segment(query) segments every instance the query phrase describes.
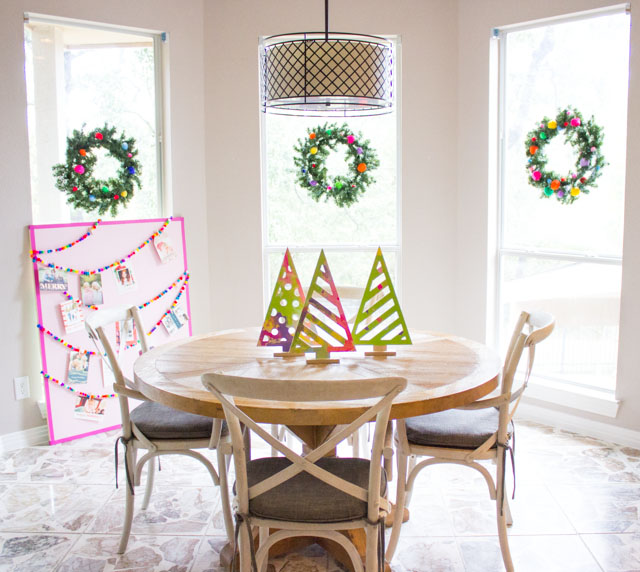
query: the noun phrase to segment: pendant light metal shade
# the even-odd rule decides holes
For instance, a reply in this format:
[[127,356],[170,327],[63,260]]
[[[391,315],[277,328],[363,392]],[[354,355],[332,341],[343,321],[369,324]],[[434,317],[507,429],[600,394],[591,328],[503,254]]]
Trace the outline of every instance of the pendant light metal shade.
[[287,115],[334,117],[377,115],[391,112],[393,104],[393,65],[392,42],[380,37],[354,34],[325,32],[281,35],[264,38],[260,44],[260,86],[261,108],[263,112]]

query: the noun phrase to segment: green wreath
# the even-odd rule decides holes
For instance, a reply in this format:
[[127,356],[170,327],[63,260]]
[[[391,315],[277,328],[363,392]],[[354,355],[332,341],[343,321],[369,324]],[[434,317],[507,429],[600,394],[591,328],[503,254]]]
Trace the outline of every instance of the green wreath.
[[[607,164],[601,152],[603,137],[603,129],[594,122],[593,117],[585,123],[579,111],[566,108],[559,111],[555,119],[550,119],[545,116],[540,124],[528,133],[525,143],[529,178],[529,183],[542,191],[541,198],[550,198],[553,194],[561,204],[571,204],[582,194],[589,194],[590,190],[598,186],[594,183],[601,174],[601,168]],[[564,133],[567,142],[577,150],[577,159],[574,168],[564,176],[545,169],[548,161],[545,151],[546,145],[560,133]]]
[[[134,196],[134,182],[140,189],[141,185],[139,178],[141,167],[136,158],[138,152],[135,148],[135,139],[126,137],[123,133],[116,137],[116,129],[106,124],[101,128],[86,133],[74,129],[72,136],[67,138],[66,163],[53,166],[53,173],[56,178],[56,187],[62,192],[68,194],[67,203],[88,212],[97,210],[100,215],[109,210],[114,217],[119,206],[125,206]],[[97,159],[95,149],[103,148],[108,154],[121,163],[115,177],[104,180],[95,179],[92,175]]]
[[[293,158],[297,169],[297,180],[300,186],[308,191],[309,195],[317,202],[323,197],[327,202],[331,197],[339,207],[348,207],[355,203],[366,191],[368,186],[376,181],[370,174],[379,166],[377,154],[369,145],[370,141],[364,140],[361,133],[355,134],[347,125],[326,124],[307,130],[308,136],[304,139],[299,139],[294,149],[298,155]],[[347,150],[345,160],[348,164],[349,172],[347,176],[330,177],[325,164],[330,152],[336,149],[337,144],[344,144]]]

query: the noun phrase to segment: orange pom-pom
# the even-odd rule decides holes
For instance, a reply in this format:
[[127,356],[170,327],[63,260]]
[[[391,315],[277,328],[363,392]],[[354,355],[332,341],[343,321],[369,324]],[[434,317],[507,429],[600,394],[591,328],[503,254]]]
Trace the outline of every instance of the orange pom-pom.
[[82,156],[86,156],[86,150],[84,149],[80,149],[79,152],[80,155]]
[[556,179],[550,183],[550,188],[555,191],[556,190],[560,187],[560,181],[559,181]]
[[309,138],[312,140],[316,138],[316,133],[314,132],[309,135]]
[[365,163],[359,163],[357,167],[358,172],[363,173],[366,171],[367,167]]
[[535,155],[538,149],[538,147],[534,145],[532,145],[531,147],[530,145],[529,151],[530,155]]

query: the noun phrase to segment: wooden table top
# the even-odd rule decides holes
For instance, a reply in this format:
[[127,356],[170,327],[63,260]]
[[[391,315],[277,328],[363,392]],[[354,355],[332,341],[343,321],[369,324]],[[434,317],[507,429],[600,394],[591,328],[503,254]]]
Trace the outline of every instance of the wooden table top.
[[[139,390],[150,399],[178,409],[212,417],[224,417],[221,405],[202,385],[201,375],[206,372],[215,371],[263,379],[267,382],[271,379],[345,379],[399,376],[408,379],[407,388],[395,399],[391,413],[392,418],[404,418],[443,410],[468,404],[491,392],[496,387],[501,365],[500,359],[494,351],[479,343],[453,336],[417,331],[411,331],[413,345],[394,346],[395,357],[365,357],[363,351],[335,354],[341,359],[339,364],[307,365],[304,357],[289,359],[273,358],[274,348],[257,347],[258,328],[224,331],[181,340],[155,348],[138,358],[134,366],[134,378]],[[257,400],[238,400],[238,404],[259,422],[293,425],[328,425],[349,423],[365,410],[363,401],[350,402],[348,406],[329,402],[304,404],[270,403]]]

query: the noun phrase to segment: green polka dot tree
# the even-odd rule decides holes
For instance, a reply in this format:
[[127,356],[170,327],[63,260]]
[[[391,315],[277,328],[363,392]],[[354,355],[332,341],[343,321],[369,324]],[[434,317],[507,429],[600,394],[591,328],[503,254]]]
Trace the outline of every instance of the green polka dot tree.
[[280,346],[283,352],[289,352],[305,299],[304,292],[290,254],[289,250],[287,249],[281,266],[273,293],[259,338],[258,346]]

